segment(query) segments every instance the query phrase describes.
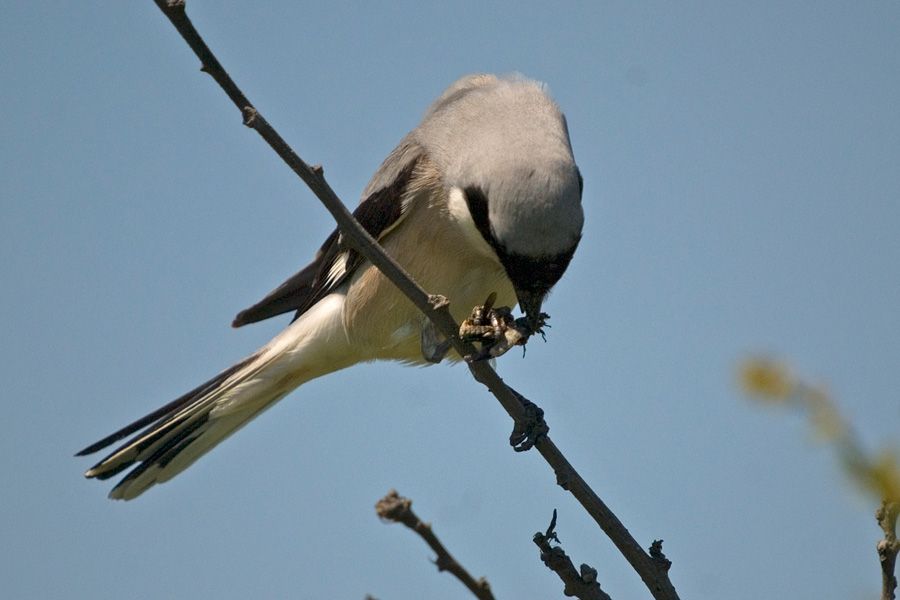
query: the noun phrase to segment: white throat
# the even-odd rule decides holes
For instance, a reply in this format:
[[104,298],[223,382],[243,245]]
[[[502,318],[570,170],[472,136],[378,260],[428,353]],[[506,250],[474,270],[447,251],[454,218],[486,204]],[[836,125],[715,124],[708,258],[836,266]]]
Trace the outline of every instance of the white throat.
[[452,187],[449,193],[447,204],[448,210],[451,217],[459,226],[471,248],[475,249],[478,253],[497,261],[497,255],[484,238],[476,226],[470,212],[464,191],[458,187]]

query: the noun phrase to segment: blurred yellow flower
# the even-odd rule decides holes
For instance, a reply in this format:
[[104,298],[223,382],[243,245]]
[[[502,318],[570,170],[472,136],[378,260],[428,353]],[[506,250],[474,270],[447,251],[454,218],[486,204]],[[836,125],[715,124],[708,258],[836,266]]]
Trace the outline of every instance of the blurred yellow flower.
[[819,437],[834,447],[847,474],[865,491],[880,499],[893,502],[900,502],[900,456],[895,449],[886,448],[875,454],[869,453],[859,442],[853,433],[851,425],[843,419],[828,392],[822,387],[810,385],[794,377],[786,365],[770,358],[756,357],[744,361],[739,370],[740,383],[745,392],[760,399],[775,403],[789,403],[803,410]]
[[790,398],[795,388],[795,382],[787,367],[781,363],[767,358],[758,357],[746,360],[741,366],[739,376],[741,386],[747,393],[765,400],[784,402]]
[[894,502],[900,502],[900,466],[897,454],[889,449],[882,449],[877,456],[875,456],[870,465],[870,482],[874,492],[884,499]]
[[849,426],[838,412],[829,395],[821,389],[800,385],[800,399],[808,411],[810,420],[818,436],[825,442],[836,441],[840,438],[848,438],[850,434]]

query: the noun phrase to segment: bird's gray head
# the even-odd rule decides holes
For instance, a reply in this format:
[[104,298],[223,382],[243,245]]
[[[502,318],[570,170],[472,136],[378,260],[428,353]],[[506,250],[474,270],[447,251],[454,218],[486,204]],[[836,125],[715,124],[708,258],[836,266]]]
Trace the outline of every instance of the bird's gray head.
[[569,263],[581,236],[583,217],[581,202],[582,179],[574,160],[565,118],[540,84],[517,76],[501,78],[490,75],[472,75],[458,80],[431,106],[415,136],[439,167],[447,185],[464,191],[471,216],[480,233],[495,251],[514,285],[520,305],[534,328],[538,325],[542,302],[552,286],[559,280]]

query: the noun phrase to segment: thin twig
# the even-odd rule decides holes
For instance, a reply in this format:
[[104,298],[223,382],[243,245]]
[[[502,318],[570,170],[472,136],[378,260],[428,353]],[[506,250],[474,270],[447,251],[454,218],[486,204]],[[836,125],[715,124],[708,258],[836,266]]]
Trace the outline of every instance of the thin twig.
[[[303,161],[268,123],[240,90],[209,49],[186,15],[184,0],[154,0],[202,62],[202,70],[214,78],[242,113],[245,125],[254,129],[309,187],[335,219],[340,230],[354,248],[378,269],[412,301],[450,342],[460,356],[468,356],[474,352],[474,347],[458,338],[458,325],[450,314],[447,299],[429,294],[413,281],[403,268],[387,255],[376,242],[356,221],[325,180],[321,168],[313,168]],[[547,435],[540,435],[534,445],[555,471],[559,485],[573,494],[625,557],[646,584],[656,600],[677,600],[678,596],[666,573],[641,547],[617,518],[574,469]],[[529,421],[529,413],[520,401],[523,397],[505,384],[486,361],[467,364],[475,379],[487,387],[517,424]]]
[[430,524],[422,522],[411,509],[412,501],[399,495],[396,490],[390,490],[387,495],[378,501],[375,506],[377,515],[385,520],[404,524],[419,535],[437,555],[434,562],[439,571],[447,571],[451,573],[469,589],[475,597],[481,600],[494,600],[489,584],[485,578],[474,579],[465,569],[446,549],[434,533]]
[[897,586],[897,579],[895,573],[895,569],[898,553],[900,549],[900,541],[897,537],[896,527],[900,510],[900,500],[892,501],[885,500],[876,512],[876,518],[884,533],[884,538],[878,542],[877,547],[882,573],[882,600],[895,600],[895,590]]
[[570,597],[574,596],[582,600],[611,600],[611,597],[602,590],[597,579],[597,570],[583,563],[577,571],[572,561],[560,545],[551,546],[550,542],[561,543],[555,531],[557,512],[554,508],[552,519],[546,532],[536,532],[532,540],[541,550],[540,558],[545,565],[557,574],[564,584],[564,595]]

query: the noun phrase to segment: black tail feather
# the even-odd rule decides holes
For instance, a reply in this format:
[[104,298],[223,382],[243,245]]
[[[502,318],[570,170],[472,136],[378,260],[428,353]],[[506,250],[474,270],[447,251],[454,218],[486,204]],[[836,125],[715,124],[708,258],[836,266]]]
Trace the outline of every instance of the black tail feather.
[[[203,417],[167,442],[149,457],[143,460],[119,482],[114,487],[111,491],[112,495],[120,488],[129,484],[150,468],[155,466],[164,467],[180,452],[198,438],[192,434],[208,421],[208,414]],[[133,461],[123,468],[132,466],[137,461]],[[100,479],[107,479],[105,472]],[[123,469],[117,469],[118,473]]]
[[[79,451],[75,456],[85,456],[96,452],[176,412],[188,404],[194,399],[213,389],[245,365],[256,356],[251,356],[226,369],[211,379],[156,410]],[[110,477],[122,469],[109,474]]]

